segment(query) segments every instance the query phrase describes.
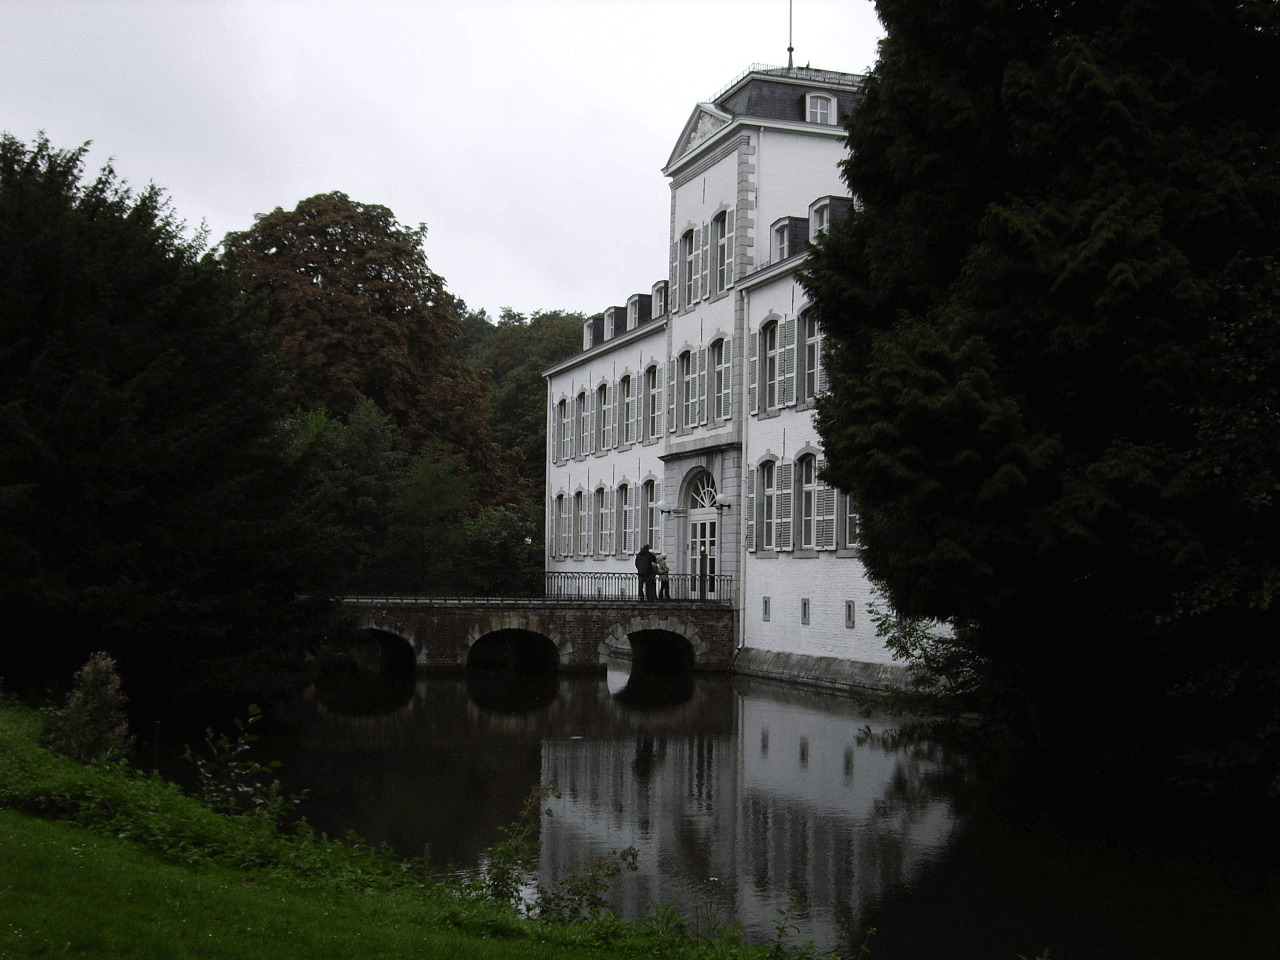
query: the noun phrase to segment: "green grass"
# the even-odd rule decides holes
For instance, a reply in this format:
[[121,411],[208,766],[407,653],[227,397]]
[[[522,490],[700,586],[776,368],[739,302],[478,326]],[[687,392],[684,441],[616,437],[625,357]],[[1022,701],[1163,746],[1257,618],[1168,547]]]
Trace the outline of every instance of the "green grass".
[[487,899],[476,889],[436,882],[424,876],[423,865],[401,861],[365,846],[336,842],[305,828],[285,834],[268,817],[221,815],[165,781],[116,766],[80,764],[42,747],[40,714],[0,702],[0,960],[52,957],[175,958],[361,958],[556,958],[560,960],[620,957],[755,958],[784,956],[776,947],[744,947],[730,929],[714,939],[689,940],[670,911],[659,911],[660,922],[634,926],[607,914],[593,921],[551,924],[522,916],[509,904]]
[[[246,871],[222,867],[196,868],[168,863],[133,843],[99,835],[65,823],[47,822],[12,811],[0,811],[0,862],[5,864],[0,889],[0,958],[79,957],[194,958],[349,958],[461,957],[484,958],[601,957],[601,951],[575,947],[562,936],[543,944],[531,938],[537,927],[489,916],[498,933],[519,936],[519,940],[482,938],[479,930],[467,930],[466,906],[453,904],[454,916],[442,915],[441,904],[414,890],[370,891],[319,889],[278,876],[257,877]],[[472,922],[484,926],[483,910]]]

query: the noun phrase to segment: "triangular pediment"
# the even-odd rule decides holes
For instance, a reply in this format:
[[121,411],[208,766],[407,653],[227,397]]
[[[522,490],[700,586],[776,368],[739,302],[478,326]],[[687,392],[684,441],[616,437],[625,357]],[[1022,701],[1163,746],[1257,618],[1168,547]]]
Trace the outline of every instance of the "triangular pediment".
[[731,121],[732,115],[717,109],[714,105],[707,103],[699,103],[686,123],[668,163],[672,163],[712,136]]

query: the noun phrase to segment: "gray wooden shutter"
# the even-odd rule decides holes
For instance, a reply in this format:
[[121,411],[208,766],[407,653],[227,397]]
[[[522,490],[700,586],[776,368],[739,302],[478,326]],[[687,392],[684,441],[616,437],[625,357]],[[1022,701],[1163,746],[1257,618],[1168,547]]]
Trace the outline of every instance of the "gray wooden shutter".
[[796,397],[796,321],[794,317],[780,322],[779,329],[780,380],[778,406],[794,405]]
[[669,312],[675,313],[680,303],[680,273],[679,246],[678,242],[672,242],[670,249],[670,273],[668,286],[667,307]]
[[702,299],[707,299],[712,295],[711,276],[713,258],[711,248],[712,231],[710,224],[704,223],[701,229],[701,255],[700,286]]
[[697,423],[705,425],[707,422],[707,405],[708,373],[707,369],[708,351],[706,347],[700,347],[697,352],[697,387],[698,393],[697,416]]
[[734,259],[735,245],[736,211],[730,208],[725,215],[725,235],[726,287],[732,286],[735,280],[735,263]]
[[605,555],[613,555],[615,551],[616,507],[616,490],[608,487],[605,492],[604,514],[603,518],[604,528],[601,533],[602,551]]
[[[836,490],[818,478],[815,494],[815,548],[821,550],[835,549],[836,544]],[[825,461],[819,460],[816,467],[819,478],[826,465]]]
[[756,548],[755,532],[756,528],[756,479],[757,473],[755,468],[749,468],[747,472],[746,495],[746,507],[744,513],[744,525],[745,531],[744,536],[746,549],[751,552],[755,552]]
[[669,357],[667,363],[667,386],[668,390],[667,403],[667,432],[674,432],[677,427],[677,411],[679,364]]
[[794,463],[778,463],[777,468],[777,485],[775,517],[775,550],[791,550],[794,505],[792,491]]
[[748,332],[748,349],[747,371],[748,383],[748,413],[753,414],[758,414],[758,395],[757,382],[758,366],[757,353],[759,338],[759,332]]

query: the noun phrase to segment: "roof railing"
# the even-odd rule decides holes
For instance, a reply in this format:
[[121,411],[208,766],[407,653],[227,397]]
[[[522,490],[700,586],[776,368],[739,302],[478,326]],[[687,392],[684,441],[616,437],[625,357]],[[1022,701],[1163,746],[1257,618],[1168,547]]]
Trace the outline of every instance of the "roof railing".
[[703,102],[713,103],[750,74],[755,73],[854,88],[860,87],[864,79],[863,75],[805,67],[789,67],[758,63],[753,63]]

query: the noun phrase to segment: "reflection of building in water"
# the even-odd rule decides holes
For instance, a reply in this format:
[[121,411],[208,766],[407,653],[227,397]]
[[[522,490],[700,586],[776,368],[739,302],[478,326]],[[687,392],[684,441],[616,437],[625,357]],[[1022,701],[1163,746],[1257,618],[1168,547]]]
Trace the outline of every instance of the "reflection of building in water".
[[919,792],[919,785],[939,762],[877,747],[873,735],[889,728],[883,723],[864,720],[853,703],[827,700],[822,702],[766,688],[756,688],[742,699],[738,720],[739,792],[743,812],[737,822],[736,848],[750,852],[751,860],[737,876],[739,909],[747,916],[776,916],[779,891],[798,891],[802,908],[796,915],[803,939],[835,944],[842,931],[858,934],[865,906],[883,894],[887,887],[908,882],[950,835],[951,813],[946,801]]
[[610,897],[629,918],[642,918],[657,904],[677,904],[686,915],[710,912],[722,922],[735,916],[755,939],[769,938],[793,890],[800,904],[789,920],[799,927],[798,941],[813,940],[826,949],[841,945],[842,932],[857,934],[867,905],[889,887],[910,880],[950,834],[950,811],[945,799],[920,793],[917,784],[942,765],[937,759],[907,756],[867,741],[863,731],[885,728],[862,717],[851,702],[740,684],[739,693],[725,700],[736,732],[682,733],[663,722],[661,732],[641,729],[612,741],[562,740],[543,744],[543,778],[557,781],[565,792],[552,817],[543,819],[543,885],[578,862],[631,845],[639,850],[639,872],[616,880]]

